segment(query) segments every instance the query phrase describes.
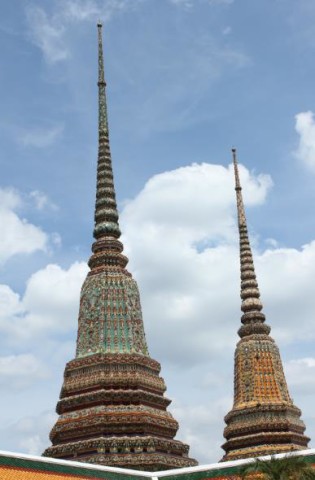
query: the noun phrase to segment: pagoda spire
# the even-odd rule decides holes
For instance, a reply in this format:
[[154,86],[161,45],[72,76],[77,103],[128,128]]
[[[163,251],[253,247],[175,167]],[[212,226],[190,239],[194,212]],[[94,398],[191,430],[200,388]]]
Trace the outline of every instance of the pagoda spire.
[[289,393],[278,348],[275,342],[270,336],[270,327],[265,324],[265,316],[262,312],[262,305],[254,267],[253,257],[249,239],[236,153],[236,148],[232,150],[234,168],[240,251],[241,289],[241,309],[243,313],[241,319],[242,325],[238,333],[241,338],[236,347],[234,369],[234,401],[232,410],[225,417],[226,426],[224,431],[225,443],[222,447],[226,452],[222,460],[225,461],[299,450],[307,448],[309,438],[304,435],[305,426],[300,417],[302,412],[294,405]]
[[128,262],[127,257],[121,254],[123,247],[122,243],[118,240],[121,235],[119,224],[119,219],[116,198],[109,139],[106,94],[106,84],[105,80],[102,35],[102,25],[100,21],[97,25],[98,31],[98,135],[98,148],[97,177],[96,196],[94,220],[94,229],[93,234],[96,241],[92,247],[93,254],[89,261],[89,265],[94,273],[98,272],[109,266],[114,267],[120,266],[124,268]]
[[104,71],[103,46],[102,43],[102,24],[98,22],[98,116],[98,154],[97,177],[96,202],[95,209],[95,220],[94,237],[97,239],[104,235],[119,238],[121,234],[118,222],[118,214],[114,184],[109,139],[106,94],[106,85]]
[[123,246],[119,239],[120,234],[109,141],[102,39],[102,24],[98,22],[98,81],[99,131],[94,236],[95,240],[92,246],[92,254],[89,261],[90,270],[81,290],[76,351],[76,357],[66,364],[63,384],[57,406],[58,419],[50,434],[52,445],[43,452],[45,456],[151,471],[197,465],[196,461],[188,457],[189,446],[174,439],[179,425],[166,408],[172,402],[164,395],[166,388],[164,381],[160,374],[160,364],[149,356],[145,335],[138,286],[126,268],[128,260],[122,253]]
[[247,224],[242,194],[242,188],[240,182],[236,150],[234,147],[232,150],[234,170],[235,180],[235,187],[237,204],[238,226],[239,233],[240,253],[241,285],[241,296],[242,302],[241,309],[243,313],[241,320],[243,324],[238,333],[240,337],[257,333],[270,333],[270,327],[264,324],[265,316],[261,311],[263,306],[260,300],[260,294],[256,277],[252,253],[248,233]]

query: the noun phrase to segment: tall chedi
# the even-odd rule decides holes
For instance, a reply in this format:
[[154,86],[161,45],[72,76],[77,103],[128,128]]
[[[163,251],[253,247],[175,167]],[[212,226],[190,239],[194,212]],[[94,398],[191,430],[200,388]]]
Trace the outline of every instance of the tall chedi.
[[294,404],[289,394],[278,347],[270,336],[270,327],[265,324],[265,316],[262,312],[262,305],[254,268],[252,253],[249,240],[235,149],[232,149],[233,156],[240,242],[240,251],[242,315],[241,319],[242,325],[238,332],[241,339],[237,345],[235,355],[234,378],[234,402],[232,410],[225,417],[226,427],[224,431],[225,443],[222,447],[226,452],[222,460],[224,461],[293,451],[307,448],[309,438],[304,435],[305,426],[300,418],[301,412]]
[[167,410],[170,400],[163,396],[166,389],[164,381],[160,376],[160,364],[149,356],[143,325],[139,294],[136,282],[125,268],[129,260],[122,254],[123,246],[119,240],[120,234],[109,143],[102,44],[102,26],[98,23],[98,45],[99,137],[94,237],[93,252],[89,262],[90,269],[81,291],[76,357],[66,365],[63,384],[57,408],[59,417],[50,434],[52,445],[44,452],[44,456],[151,471],[196,465],[196,461],[188,457],[189,446],[174,439],[179,425]]

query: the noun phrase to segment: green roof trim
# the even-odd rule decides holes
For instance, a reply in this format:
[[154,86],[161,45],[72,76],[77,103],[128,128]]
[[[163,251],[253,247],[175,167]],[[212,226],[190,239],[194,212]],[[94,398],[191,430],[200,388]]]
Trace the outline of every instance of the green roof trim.
[[[200,471],[192,471],[185,473],[186,472],[181,473],[179,472],[175,474],[165,475],[163,473],[163,477],[161,477],[161,480],[207,480],[224,477],[228,479],[230,477],[237,475],[244,464],[238,465],[228,466],[224,466],[224,463],[222,463],[222,468],[207,468],[205,465],[205,469],[201,471],[198,467],[195,468]],[[315,465],[315,454],[310,455],[305,455],[304,457],[306,462]]]
[[180,473],[175,475],[163,476],[163,480],[202,480],[215,478],[222,477],[229,477],[238,474],[241,466],[237,467],[228,467],[220,469],[215,470],[211,469],[195,472],[184,473]]

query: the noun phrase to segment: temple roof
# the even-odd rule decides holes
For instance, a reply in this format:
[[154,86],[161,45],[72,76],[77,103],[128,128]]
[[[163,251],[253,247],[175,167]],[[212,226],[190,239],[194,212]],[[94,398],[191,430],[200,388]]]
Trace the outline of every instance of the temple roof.
[[[0,451],[0,478],[3,480],[77,480],[81,479],[88,480],[142,480],[146,479],[155,480],[161,479],[170,480],[209,480],[217,478],[224,479],[235,478],[239,468],[245,464],[250,462],[252,459],[234,461],[185,468],[160,472],[151,472],[143,471],[139,472],[134,470],[81,463],[57,459],[45,458],[37,456]],[[308,462],[315,466],[315,449],[298,452],[298,456],[304,456]],[[275,458],[282,458],[283,454],[275,455]]]

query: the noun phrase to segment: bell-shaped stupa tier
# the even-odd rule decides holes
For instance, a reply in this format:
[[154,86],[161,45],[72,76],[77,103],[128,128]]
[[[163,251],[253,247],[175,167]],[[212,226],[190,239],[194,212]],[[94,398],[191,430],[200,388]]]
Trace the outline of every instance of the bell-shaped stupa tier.
[[50,434],[52,445],[44,451],[44,456],[150,471],[193,466],[198,463],[188,457],[189,446],[174,439],[179,426],[167,409],[171,401],[163,395],[166,389],[164,381],[160,376],[160,364],[150,358],[145,337],[138,286],[126,268],[128,260],[122,253],[123,245],[119,240],[120,234],[109,143],[106,105],[101,24],[98,28],[99,76],[98,82],[99,96],[99,142],[94,236],[95,240],[89,262],[90,271],[83,285],[81,292],[76,358],[66,365],[63,384],[57,408],[58,419]]
[[226,427],[224,431],[225,443],[222,447],[226,452],[222,460],[226,461],[299,450],[307,448],[309,438],[304,435],[305,426],[300,418],[301,412],[294,404],[289,394],[278,347],[270,336],[270,327],[265,324],[265,316],[262,312],[262,306],[248,234],[235,149],[232,149],[233,156],[240,242],[241,296],[242,302],[241,309],[243,313],[241,320],[242,325],[238,333],[241,338],[237,345],[235,353],[234,376],[234,402],[232,410],[225,417]]

